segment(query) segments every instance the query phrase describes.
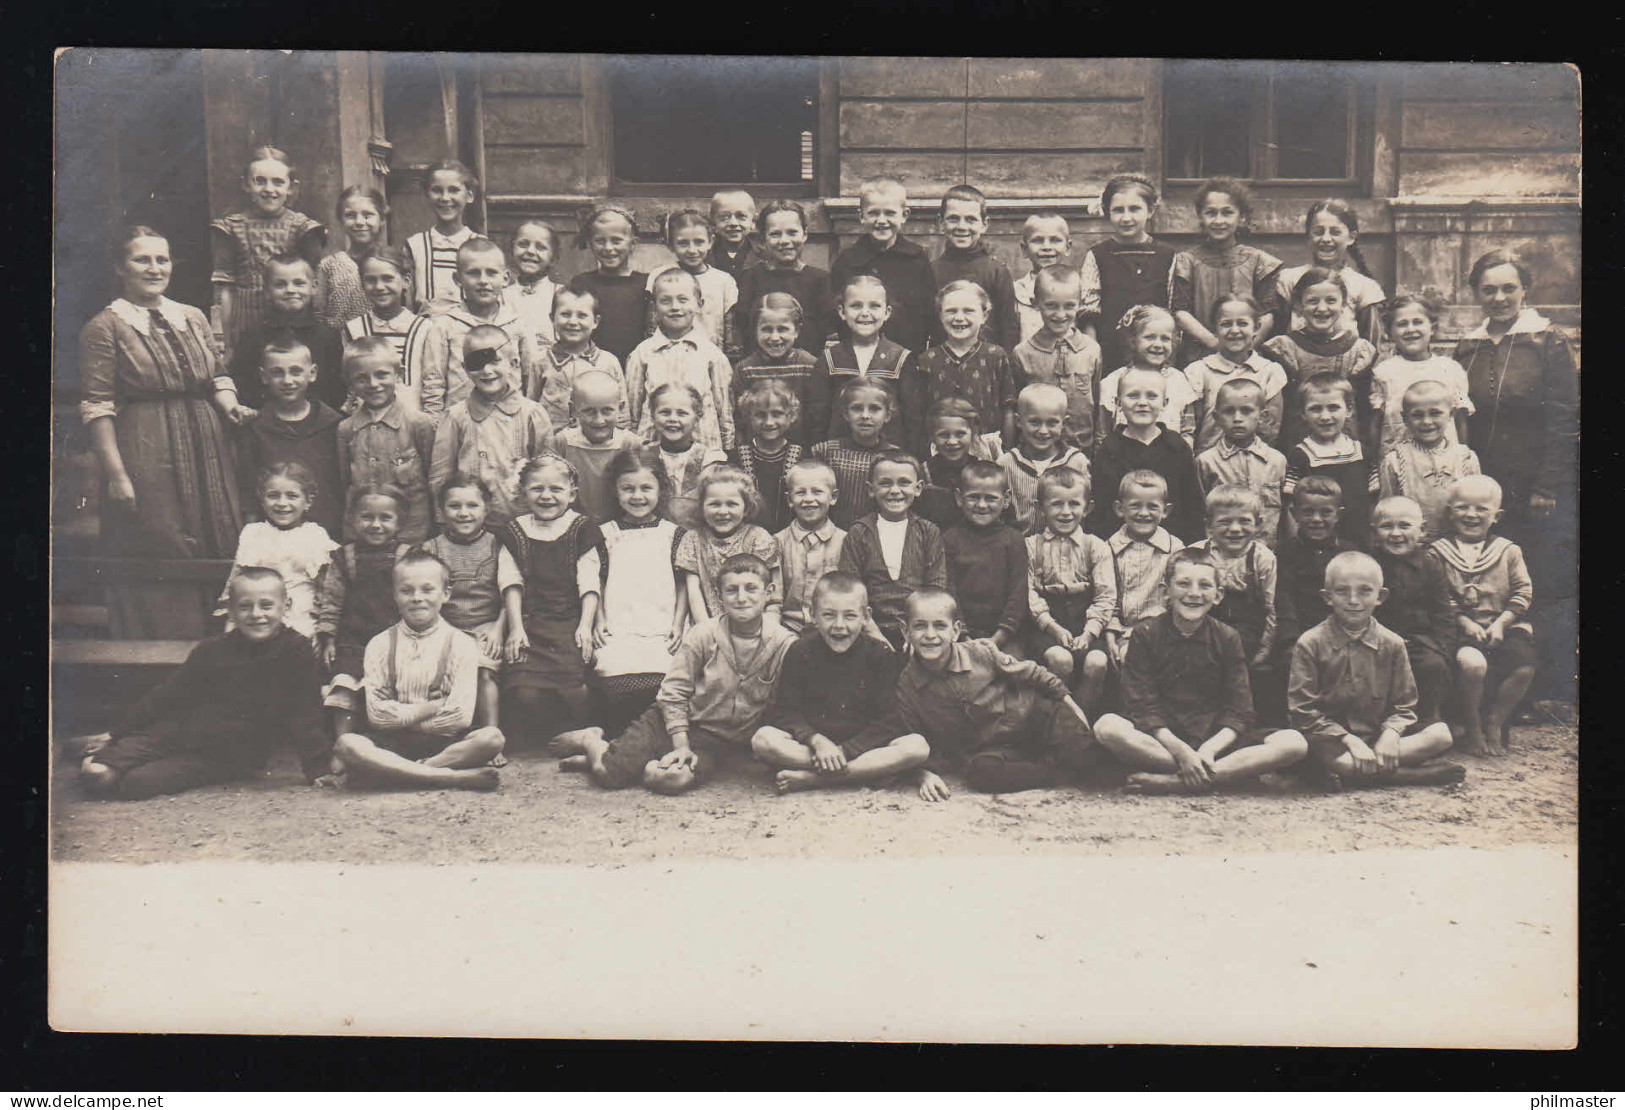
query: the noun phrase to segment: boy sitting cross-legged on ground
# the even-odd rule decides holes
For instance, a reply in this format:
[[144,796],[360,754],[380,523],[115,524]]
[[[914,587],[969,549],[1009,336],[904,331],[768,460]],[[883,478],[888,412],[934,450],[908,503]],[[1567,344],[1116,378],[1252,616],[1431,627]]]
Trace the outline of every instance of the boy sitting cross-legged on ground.
[[318,780],[318,785],[344,786],[351,782],[400,788],[495,790],[499,781],[497,769],[486,765],[503,753],[504,736],[496,726],[475,727],[479,674],[484,656],[474,638],[441,618],[441,610],[450,597],[450,573],[445,563],[433,554],[414,550],[397,559],[393,573],[394,595],[402,621],[374,637],[367,646],[363,663],[367,728],[339,735],[332,751],[344,770]]
[[81,779],[88,793],[136,801],[262,773],[269,754],[278,743],[289,743],[298,752],[308,780],[329,771],[329,746],[323,734],[316,665],[307,638],[282,624],[288,601],[282,579],[275,570],[250,566],[234,575],[227,589],[234,630],[199,642],[178,672],[140,699],[103,746],[81,760]]
[[617,737],[606,738],[601,727],[589,727],[562,734],[552,741],[553,751],[564,756],[560,770],[586,770],[598,785],[614,789],[640,782],[648,791],[677,795],[692,789],[717,771],[717,764],[745,749],[760,725],[778,681],[785,655],[797,638],[775,622],[763,622],[774,576],[766,563],[751,553],[738,553],[724,560],[716,576],[724,615],[700,621],[686,633],[652,705]]
[[758,759],[780,769],[775,780],[780,793],[881,779],[924,764],[930,753],[925,739],[918,734],[898,735],[887,726],[903,659],[863,631],[869,618],[866,588],[854,575],[834,571],[817,582],[812,609],[817,635],[799,639],[787,652],[773,705],[764,724],[753,736],[750,746]]
[[907,638],[912,652],[897,684],[895,714],[888,726],[893,733],[922,733],[932,749],[921,776],[919,795],[929,801],[945,800],[950,794],[938,771],[961,770],[968,785],[979,792],[1004,793],[1059,785],[1086,770],[1093,740],[1087,719],[1061,680],[1036,662],[1016,660],[985,641],[958,641],[965,629],[954,597],[944,589],[929,587],[913,591],[906,604]]
[[1466,774],[1460,765],[1434,760],[1452,745],[1450,729],[1442,720],[1419,726],[1416,715],[1417,690],[1403,639],[1377,622],[1372,614],[1387,597],[1381,567],[1365,553],[1349,551],[1337,555],[1326,565],[1324,594],[1333,614],[1303,634],[1293,648],[1288,703],[1292,723],[1310,743],[1310,759],[1332,787],[1460,782]]
[[1220,596],[1219,569],[1212,555],[1199,549],[1185,549],[1170,556],[1166,580],[1167,611],[1138,625],[1127,648],[1122,677],[1126,717],[1108,713],[1096,722],[1096,738],[1134,772],[1124,791],[1149,793],[1200,792],[1237,783],[1300,762],[1308,751],[1305,740],[1297,731],[1256,731],[1245,650],[1238,633],[1210,615]]

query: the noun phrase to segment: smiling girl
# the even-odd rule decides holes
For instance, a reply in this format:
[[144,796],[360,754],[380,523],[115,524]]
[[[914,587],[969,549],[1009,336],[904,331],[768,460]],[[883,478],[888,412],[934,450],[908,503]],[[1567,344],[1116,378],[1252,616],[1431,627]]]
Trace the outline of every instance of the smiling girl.
[[[1240,235],[1249,228],[1253,196],[1245,186],[1232,178],[1214,177],[1200,185],[1193,200],[1204,238],[1195,248],[1178,252],[1170,268],[1168,303],[1185,335],[1179,365],[1186,365],[1221,347],[1218,336],[1213,332],[1213,313],[1221,297],[1236,293],[1247,293],[1266,306],[1274,300],[1274,277],[1282,262],[1274,256],[1239,242]],[[1267,312],[1260,321],[1260,334],[1271,334],[1274,318]]]
[[212,278],[228,362],[242,333],[264,315],[267,305],[263,274],[264,264],[272,257],[294,252],[305,258],[314,270],[320,260],[325,241],[325,229],[318,221],[288,207],[298,193],[299,177],[287,155],[275,147],[261,146],[252,151],[241,185],[247,202],[243,209],[211,222],[214,263]]
[[317,268],[314,309],[319,319],[330,328],[339,329],[351,320],[368,312],[369,306],[359,269],[360,263],[382,244],[383,222],[389,210],[381,192],[362,186],[349,186],[341,193],[337,207],[337,217],[347,239],[346,250],[323,257]]

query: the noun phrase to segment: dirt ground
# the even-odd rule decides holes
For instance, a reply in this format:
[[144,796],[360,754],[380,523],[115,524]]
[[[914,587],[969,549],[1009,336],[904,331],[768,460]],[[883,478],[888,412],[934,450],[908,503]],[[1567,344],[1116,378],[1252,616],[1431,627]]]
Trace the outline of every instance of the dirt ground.
[[661,859],[852,860],[997,854],[1094,856],[1212,854],[1574,843],[1577,826],[1578,736],[1570,709],[1544,701],[1513,732],[1510,756],[1466,759],[1467,781],[1449,787],[1319,793],[1291,780],[1268,778],[1250,792],[1189,798],[1126,796],[1107,786],[979,796],[961,788],[945,804],[923,802],[910,786],[862,787],[778,796],[767,768],[750,763],[683,798],[654,797],[639,789],[604,792],[579,775],[560,773],[545,750],[513,752],[498,792],[428,794],[324,791],[305,785],[290,754],[277,757],[263,780],[210,788],[139,804],[86,799],[67,760],[54,765],[53,857],[62,862],[166,863],[243,861],[454,865],[499,862],[611,866]]

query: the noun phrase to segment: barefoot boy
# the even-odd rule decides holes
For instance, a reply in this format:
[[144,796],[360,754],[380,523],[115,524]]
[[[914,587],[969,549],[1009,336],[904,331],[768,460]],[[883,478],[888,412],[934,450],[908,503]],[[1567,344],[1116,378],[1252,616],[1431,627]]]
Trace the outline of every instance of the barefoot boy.
[[930,745],[930,754],[921,775],[920,797],[933,801],[945,800],[950,793],[938,772],[944,769],[960,770],[973,790],[998,794],[1059,785],[1084,770],[1092,740],[1088,721],[1062,681],[1036,662],[1016,660],[983,641],[956,642],[965,630],[954,596],[944,589],[927,587],[911,593],[906,606],[906,632],[912,653],[898,681],[892,731],[923,734]]
[[[1443,565],[1455,608],[1461,644],[1457,652],[1466,734],[1463,745],[1470,751],[1504,755],[1511,716],[1531,685],[1537,661],[1533,627],[1526,617],[1533,602],[1532,583],[1521,549],[1506,538],[1489,534],[1501,515],[1502,488],[1495,479],[1483,475],[1460,478],[1450,489],[1447,511],[1448,537],[1435,542],[1431,549]],[[1487,690],[1489,697],[1487,709],[1481,709]]]
[[853,575],[835,571],[817,582],[812,609],[817,636],[800,639],[788,651],[768,722],[752,737],[751,748],[758,759],[779,768],[775,782],[780,793],[877,780],[923,765],[930,754],[925,738],[917,734],[897,736],[887,725],[903,660],[863,631],[869,617],[865,585]]
[[1167,611],[1137,627],[1127,650],[1122,679],[1126,717],[1109,713],[1096,722],[1096,738],[1125,764],[1135,769],[1124,790],[1143,793],[1201,792],[1232,784],[1300,762],[1309,750],[1301,734],[1288,730],[1265,733],[1255,729],[1246,655],[1239,633],[1210,615],[1220,596],[1219,567],[1208,552],[1186,548],[1170,557],[1166,582]]
[[288,601],[281,576],[274,570],[254,566],[237,572],[227,587],[234,631],[205,639],[192,650],[182,668],[131,707],[105,747],[81,760],[81,777],[88,793],[135,801],[262,773],[269,754],[280,743],[290,743],[298,752],[308,780],[328,771],[329,750],[322,730],[318,675],[308,639],[282,624]]
[[436,556],[419,551],[403,555],[394,566],[393,587],[401,622],[370,640],[363,662],[367,730],[339,735],[333,753],[344,770],[320,781],[321,785],[345,785],[350,780],[398,788],[494,790],[498,784],[498,770],[487,765],[502,753],[505,738],[496,726],[474,727],[479,673],[484,655],[473,637],[442,620],[439,613],[450,596],[448,567]]
[[1466,774],[1460,765],[1431,761],[1452,746],[1449,728],[1441,720],[1419,727],[1415,711],[1417,690],[1403,639],[1374,620],[1373,612],[1387,597],[1380,566],[1367,554],[1349,551],[1336,555],[1326,566],[1323,592],[1332,615],[1303,634],[1293,648],[1288,699],[1291,723],[1309,741],[1310,757],[1334,787],[1458,782]]
[[560,770],[586,770],[598,785],[616,790],[640,781],[647,790],[667,795],[688,792],[714,773],[718,763],[743,750],[759,727],[780,676],[783,659],[796,638],[776,622],[763,623],[763,615],[771,596],[772,573],[764,561],[746,552],[727,558],[716,574],[724,615],[702,621],[687,631],[653,704],[618,737],[607,739],[600,727],[590,727],[562,734],[553,740],[554,751],[567,756]]

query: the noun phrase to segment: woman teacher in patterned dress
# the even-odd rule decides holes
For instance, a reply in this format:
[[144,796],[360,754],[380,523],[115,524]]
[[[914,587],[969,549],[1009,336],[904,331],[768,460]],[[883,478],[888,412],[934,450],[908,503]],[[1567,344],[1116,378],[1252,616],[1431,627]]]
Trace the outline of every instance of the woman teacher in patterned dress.
[[[82,419],[87,427],[106,487],[101,520],[102,551],[110,556],[158,558],[231,558],[242,523],[232,457],[224,425],[242,420],[233,384],[218,362],[209,321],[199,309],[166,298],[173,265],[165,236],[141,225],[124,230],[113,242],[113,265],[122,293],[81,331]],[[108,590],[112,633],[116,638],[197,639],[210,633],[217,584],[151,582],[119,585]]]

